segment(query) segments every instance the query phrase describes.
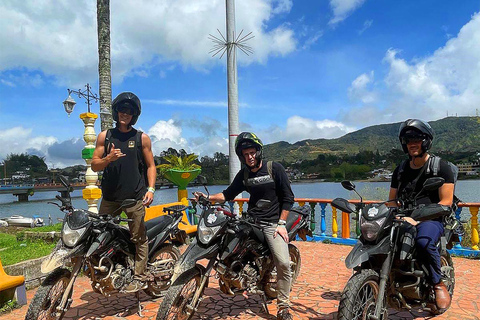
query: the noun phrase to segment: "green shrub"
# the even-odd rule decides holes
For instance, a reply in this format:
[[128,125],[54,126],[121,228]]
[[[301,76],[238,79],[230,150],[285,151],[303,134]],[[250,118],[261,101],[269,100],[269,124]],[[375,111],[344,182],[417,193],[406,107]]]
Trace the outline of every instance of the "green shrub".
[[18,307],[19,307],[17,301],[15,300],[10,300],[1,305],[0,306],[0,315],[2,315],[9,312]]
[[467,223],[463,223],[463,228],[464,226],[465,233],[462,238],[461,245],[462,247],[467,248],[471,248],[472,246],[471,237],[472,233],[471,222],[470,219]]

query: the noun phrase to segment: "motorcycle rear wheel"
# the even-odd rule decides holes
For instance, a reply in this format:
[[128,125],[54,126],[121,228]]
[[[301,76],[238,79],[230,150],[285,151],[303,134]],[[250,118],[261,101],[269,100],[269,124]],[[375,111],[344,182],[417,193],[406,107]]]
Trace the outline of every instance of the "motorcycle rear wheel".
[[[168,244],[156,252],[152,257],[149,262],[152,263],[158,260],[168,260],[166,259],[172,260],[170,264],[172,269],[172,276],[173,274],[173,268],[180,256],[180,252],[178,248],[171,244]],[[156,298],[162,296],[169,287],[169,285],[163,285],[159,283],[166,281],[166,279],[156,279],[152,282],[149,282],[147,288],[143,290],[149,295]]]
[[72,273],[68,269],[59,268],[50,273],[45,279],[36,293],[28,308],[25,320],[60,320],[64,317],[65,311],[60,312],[55,309],[60,303],[63,295],[69,282]]
[[[375,310],[375,306],[377,302],[379,289],[379,277],[378,273],[370,269],[366,269],[356,273],[348,280],[341,297],[338,312],[338,320],[364,320],[369,319],[369,315],[373,314]],[[386,310],[380,319],[384,320],[388,319],[388,314]]]
[[[300,272],[301,266],[301,256],[299,251],[297,247],[291,243],[287,246],[289,247],[290,262],[292,277],[290,290],[292,289],[295,282]],[[277,293],[276,289],[277,281],[276,277],[271,276],[266,282],[264,287],[264,291],[267,297],[271,299],[275,299],[277,297]],[[272,270],[265,273],[267,274],[276,274],[276,268],[273,264]]]
[[[156,320],[188,320],[192,318],[195,310],[198,306],[200,298],[194,306],[189,306],[193,297],[199,288],[200,286],[201,276],[205,271],[201,270],[201,266],[198,266],[186,271],[178,277],[168,290],[164,297],[157,314]],[[204,286],[207,287],[208,283]]]

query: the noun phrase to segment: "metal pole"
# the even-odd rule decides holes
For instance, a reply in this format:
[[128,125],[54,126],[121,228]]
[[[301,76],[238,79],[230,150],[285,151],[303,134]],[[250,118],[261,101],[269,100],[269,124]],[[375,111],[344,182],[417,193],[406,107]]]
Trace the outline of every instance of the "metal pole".
[[229,138],[229,178],[230,184],[240,169],[240,163],[235,152],[235,140],[239,133],[238,106],[238,90],[237,77],[236,54],[236,49],[234,44],[235,38],[235,5],[234,0],[226,0],[226,23],[227,45],[227,75],[228,97],[228,116]]

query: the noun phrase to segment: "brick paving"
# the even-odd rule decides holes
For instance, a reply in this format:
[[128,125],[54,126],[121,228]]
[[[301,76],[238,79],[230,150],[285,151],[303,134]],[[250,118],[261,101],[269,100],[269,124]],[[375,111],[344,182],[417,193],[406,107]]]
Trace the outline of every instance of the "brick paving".
[[[347,246],[308,242],[295,242],[301,251],[302,259],[302,265],[301,272],[294,286],[291,296],[292,308],[295,319],[336,319],[339,300],[341,292],[351,273],[344,265],[344,260],[351,248]],[[136,299],[134,294],[124,295],[115,295],[108,298],[92,292],[88,278],[82,277],[76,282],[73,297],[74,301],[70,310],[66,313],[65,320],[80,319],[90,320],[97,319],[126,319],[130,320],[145,319],[155,319],[161,299],[152,300],[145,293],[141,294],[141,302],[144,309],[142,318],[136,314]],[[247,299],[241,296],[230,297],[222,294],[218,289],[217,281],[212,278],[209,287],[205,292],[205,298],[200,305],[199,311],[193,319],[275,319],[276,309],[275,301],[267,306],[272,315],[268,315],[262,312],[259,296],[251,296]],[[480,283],[478,276],[480,261],[461,258],[453,258],[456,276],[456,287],[451,308],[444,314],[433,318],[447,320],[480,320]],[[422,313],[399,312],[391,309],[389,318],[394,320],[421,319],[430,319],[429,314]],[[28,306],[23,307],[0,317],[0,320],[14,320],[23,319]],[[30,302],[36,289],[27,292],[27,298]]]

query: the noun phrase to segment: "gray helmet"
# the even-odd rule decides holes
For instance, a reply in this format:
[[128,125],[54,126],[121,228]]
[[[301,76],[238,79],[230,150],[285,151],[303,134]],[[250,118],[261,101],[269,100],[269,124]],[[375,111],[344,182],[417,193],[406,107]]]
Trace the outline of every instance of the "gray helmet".
[[235,151],[241,163],[245,165],[245,159],[242,153],[242,150],[250,148],[256,148],[257,152],[256,153],[256,158],[258,165],[262,159],[263,151],[263,144],[261,140],[253,133],[249,132],[241,132],[237,137],[235,143]]
[[132,119],[129,125],[131,126],[135,124],[138,118],[141,113],[141,104],[139,98],[134,94],[130,92],[122,92],[113,100],[112,105],[112,115],[115,122],[118,122],[118,108],[122,106],[127,105],[133,110],[133,114]]
[[431,147],[433,142],[434,136],[434,131],[430,125],[426,122],[418,119],[408,119],[400,125],[399,132],[399,139],[403,149],[404,153],[408,153],[407,143],[408,137],[414,137],[422,139],[422,144],[421,146],[422,150],[422,154],[428,151]]

